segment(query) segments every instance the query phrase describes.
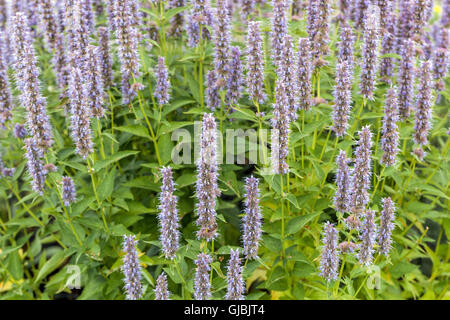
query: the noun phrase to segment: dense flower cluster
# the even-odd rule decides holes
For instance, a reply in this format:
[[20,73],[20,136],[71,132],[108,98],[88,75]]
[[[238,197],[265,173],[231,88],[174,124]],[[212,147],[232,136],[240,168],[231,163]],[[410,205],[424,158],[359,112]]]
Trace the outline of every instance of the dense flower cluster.
[[124,280],[127,300],[139,300],[142,296],[143,292],[141,280],[141,267],[139,263],[138,253],[136,248],[137,242],[135,236],[131,235],[125,235],[123,242],[123,250],[125,254],[123,258],[122,271],[124,275]]
[[172,174],[172,169],[169,167],[164,167],[161,169],[162,179],[162,183],[161,192],[159,198],[160,203],[159,208],[160,211],[158,216],[160,223],[160,232],[161,234],[160,239],[166,259],[175,259],[177,250],[179,245],[179,234],[178,230],[179,226],[179,222],[177,204],[177,198],[174,194],[174,184]]
[[262,39],[260,29],[260,23],[255,21],[250,21],[248,25],[248,29],[247,44],[248,47],[247,52],[247,82],[248,92],[251,98],[255,101],[259,103],[263,103],[266,99],[266,95],[264,91],[264,60],[262,54]]
[[369,196],[368,191],[370,187],[371,169],[371,163],[372,133],[368,125],[366,126],[358,133],[359,137],[358,145],[354,154],[354,159],[355,163],[351,179],[351,197],[350,199],[351,211],[355,213],[359,213],[363,212],[369,200]]
[[338,255],[338,232],[336,228],[330,223],[326,222],[324,226],[322,243],[323,241],[323,247],[321,255],[320,270],[320,275],[328,281],[332,280],[337,279],[338,275],[339,260]]
[[239,250],[235,250],[231,249],[230,252],[230,258],[228,263],[227,278],[227,285],[228,283],[227,289],[226,300],[244,300],[244,296],[245,286],[244,282],[242,278],[242,274],[243,270],[239,256]]
[[350,202],[349,204],[350,196],[350,170],[348,164],[349,161],[346,154],[344,150],[340,150],[339,154],[336,159],[337,168],[338,167],[336,175],[336,182],[337,188],[336,193],[334,199],[334,203],[336,210],[343,213],[349,211],[350,207]]
[[243,245],[243,253],[247,259],[256,259],[258,252],[259,244],[261,237],[261,232],[262,220],[261,209],[259,203],[259,199],[260,195],[259,190],[259,180],[252,176],[245,179],[245,188],[246,192],[245,199],[245,214],[242,220],[242,227],[243,233],[242,237]]
[[46,111],[46,101],[39,91],[40,85],[38,77],[39,73],[37,66],[35,54],[26,16],[19,11],[14,18],[13,25],[12,40],[14,45],[15,67],[17,80],[17,84],[21,92],[20,98],[23,106],[27,108],[27,125],[36,145],[44,151],[52,145],[53,141],[53,136],[52,129],[49,118]]
[[71,177],[66,176],[62,176],[62,198],[65,206],[68,206],[76,200],[76,192],[75,185]]
[[379,247],[379,251],[387,257],[389,253],[391,246],[391,241],[392,243],[391,236],[392,232],[395,227],[393,222],[395,217],[395,205],[391,198],[387,197],[382,199],[383,207],[381,212],[379,234],[378,241]]
[[396,157],[398,152],[398,148],[399,136],[397,123],[398,121],[398,110],[397,95],[396,88],[392,87],[387,91],[386,98],[381,139],[381,148],[384,152],[382,157],[379,162],[386,166],[393,166],[396,162]]
[[169,77],[164,57],[158,56],[158,63],[156,73],[156,86],[154,96],[158,100],[159,104],[163,105],[168,103],[170,98],[169,89],[170,91],[170,86]]
[[194,296],[196,300],[208,300],[211,296],[211,288],[210,277],[209,273],[211,268],[210,265],[212,261],[211,257],[208,254],[200,253],[195,261],[196,267],[195,277],[194,282]]
[[198,201],[196,205],[196,210],[198,217],[197,224],[200,228],[196,235],[200,239],[213,240],[217,235],[217,231],[216,212],[215,208],[216,204],[216,198],[221,194],[217,184],[218,173],[217,154],[217,137],[215,120],[212,114],[205,113],[203,117],[202,129],[200,141],[200,153],[197,162],[197,170],[196,193]]

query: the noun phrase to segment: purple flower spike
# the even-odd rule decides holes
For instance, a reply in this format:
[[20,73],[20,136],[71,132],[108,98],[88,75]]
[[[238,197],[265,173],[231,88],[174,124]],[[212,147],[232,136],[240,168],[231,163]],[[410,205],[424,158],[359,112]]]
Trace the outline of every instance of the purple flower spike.
[[261,232],[262,220],[261,209],[259,204],[260,200],[259,199],[260,195],[259,190],[259,180],[252,176],[245,179],[245,187],[246,191],[245,200],[245,214],[242,220],[242,227],[243,233],[242,237],[243,243],[243,252],[247,260],[248,259],[257,259],[259,244],[261,237]]
[[118,47],[119,56],[121,64],[122,82],[122,104],[128,104],[132,100],[137,93],[137,91],[141,89],[141,85],[130,85],[130,81],[136,80],[140,75],[140,65],[138,51],[138,39],[139,35],[133,8],[134,0],[115,0],[114,5],[114,24]]
[[229,62],[230,52],[230,19],[228,11],[228,7],[226,5],[226,0],[218,0],[217,3],[216,16],[214,36],[215,47],[214,58],[214,64],[217,78],[216,83],[217,86],[220,90],[226,86],[228,77]]
[[432,108],[432,99],[431,72],[431,61],[425,61],[421,64],[420,71],[420,79],[417,91],[415,102],[415,121],[414,130],[415,130],[413,138],[415,143],[423,147],[428,144],[428,134],[431,128]]
[[38,3],[38,7],[40,15],[40,25],[44,32],[44,36],[46,41],[47,47],[53,54],[52,62],[56,70],[58,84],[60,89],[64,89],[68,83],[67,65],[66,60],[64,42],[63,34],[59,32],[58,28],[59,28],[56,14],[53,6],[51,0],[40,0]]
[[395,218],[395,205],[391,198],[387,197],[382,199],[383,207],[381,213],[379,235],[378,241],[379,247],[379,251],[387,257],[389,256],[389,252],[391,248],[391,244],[392,240],[391,237],[393,229],[394,231],[395,226],[393,222]]
[[339,51],[338,55],[338,59],[345,61],[348,65],[350,78],[353,74],[354,56],[354,51],[355,37],[353,33],[352,28],[347,24],[343,24],[340,34],[340,40],[338,44]]
[[384,112],[383,124],[381,140],[381,148],[384,152],[384,153],[380,161],[380,163],[387,167],[395,165],[396,161],[396,157],[398,152],[398,146],[399,136],[397,123],[398,121],[398,107],[396,87],[392,87],[387,91]]
[[332,129],[335,133],[337,137],[343,137],[345,134],[348,127],[348,122],[350,115],[352,98],[351,96],[352,82],[351,84],[352,78],[350,72],[350,68],[349,63],[341,59],[336,66],[336,84],[334,88],[334,93],[335,101],[332,113],[333,125]]
[[[396,40],[395,36],[394,21],[395,15],[390,11],[385,18],[385,23],[383,32],[383,36],[381,46],[381,55],[389,54],[391,53],[395,53],[395,40]],[[392,78],[394,74],[394,58],[390,57],[385,57],[381,59],[380,66],[380,76],[384,82],[390,83]]]
[[379,28],[378,22],[379,16],[375,7],[370,6],[367,10],[366,14],[364,34],[364,42],[362,52],[361,80],[360,85],[361,92],[364,97],[369,100],[373,100],[376,78],[377,64],[378,58],[379,36],[378,30]]
[[358,132],[359,136],[358,146],[355,151],[354,155],[355,163],[351,179],[351,201],[350,199],[351,211],[354,213],[359,213],[363,212],[369,200],[369,196],[368,191],[370,187],[371,167],[371,162],[372,134],[368,125]]
[[[172,17],[170,21],[170,25],[169,34],[174,37],[180,37],[182,36],[184,21],[184,12],[179,12]],[[185,0],[169,0],[169,8],[172,9],[185,6]]]
[[87,49],[86,66],[85,79],[86,89],[88,96],[88,102],[90,111],[93,116],[100,118],[104,116],[105,111],[103,106],[104,102],[104,86],[102,74],[101,64],[99,52],[99,48],[92,45],[88,45]]
[[42,162],[43,155],[43,151],[38,147],[37,143],[34,138],[29,138],[25,140],[25,147],[26,151],[25,155],[27,159],[27,163],[28,171],[32,179],[32,189],[42,195],[44,189],[46,177],[46,172],[43,168],[43,160]]
[[286,35],[284,39],[284,47],[283,45],[281,60],[278,66],[277,71],[277,75],[283,83],[285,90],[288,105],[287,107],[292,121],[294,121],[297,117],[298,104],[296,92],[297,92],[296,69],[295,56],[293,43],[291,35]]
[[175,259],[177,250],[179,245],[179,222],[177,206],[177,198],[174,194],[174,184],[172,176],[172,171],[170,167],[164,167],[161,169],[162,177],[162,183],[161,192],[159,198],[160,204],[158,208],[160,212],[158,216],[160,223],[160,232],[161,234],[160,238],[166,259]]
[[34,138],[37,146],[44,151],[52,145],[53,141],[52,129],[49,118],[46,112],[46,101],[39,91],[40,83],[38,78],[39,74],[35,54],[26,16],[22,13],[18,12],[13,20],[12,40],[14,45],[15,65],[15,69],[18,87],[22,93],[20,97],[22,105],[27,109],[27,124],[31,134]]
[[138,253],[136,247],[137,241],[134,235],[125,235],[123,243],[123,250],[125,253],[123,260],[122,271],[124,275],[124,279],[126,294],[126,300],[138,300],[142,297],[143,291],[141,281],[141,267],[139,263]]
[[170,99],[170,95],[169,93],[170,87],[169,76],[165,62],[165,58],[160,56],[158,58],[158,63],[156,73],[156,86],[154,94],[159,103],[159,104],[163,105],[168,103]]
[[206,103],[209,109],[213,111],[217,108],[219,108],[221,103],[221,99],[220,97],[219,90],[216,84],[217,80],[216,71],[213,69],[208,72],[207,77],[206,92]]
[[338,250],[338,232],[336,228],[330,223],[326,222],[324,226],[323,237],[322,241],[323,243],[320,266],[320,275],[328,281],[335,280],[338,278],[338,269],[339,265]]
[[261,35],[260,26],[260,22],[250,21],[248,25],[248,29],[247,44],[248,47],[247,52],[247,86],[249,95],[252,100],[262,104],[266,100],[266,96],[264,90],[264,60],[262,54],[262,45],[263,43]]
[[306,111],[310,110],[312,102],[312,86],[311,82],[313,66],[312,63],[311,47],[310,42],[308,38],[299,38],[299,48],[297,56],[297,76],[298,98],[299,108]]
[[213,239],[217,236],[217,227],[215,205],[216,207],[216,198],[221,194],[217,184],[218,174],[217,151],[217,141],[216,124],[213,114],[204,113],[200,144],[200,153],[197,162],[197,170],[196,193],[198,201],[196,205],[196,212],[198,217],[197,224],[201,228],[197,233],[197,237],[209,241]]
[[374,219],[375,219],[375,212],[369,209],[364,212],[364,218],[362,222],[361,232],[360,236],[361,242],[359,249],[358,258],[361,265],[369,266],[372,264],[374,248],[375,240],[376,242],[377,232],[376,227]]
[[337,190],[334,199],[334,204],[337,211],[343,213],[351,211],[350,210],[350,170],[348,164],[349,160],[344,150],[340,150],[339,154],[336,159],[336,161],[338,168],[336,176],[336,180]]
[[109,30],[105,27],[98,27],[99,47],[100,65],[104,86],[107,88],[111,86],[113,82],[112,67],[112,59],[110,53],[110,37]]
[[25,125],[21,124],[16,124],[14,128],[14,134],[16,138],[20,139],[24,139],[28,134],[28,133],[26,129]]
[[199,45],[200,39],[200,27],[202,39],[210,39],[211,36],[209,30],[206,28],[207,26],[212,27],[214,23],[214,17],[208,0],[193,0],[193,4],[188,21],[187,29],[188,41],[188,45],[191,47],[195,47]]
[[168,289],[167,277],[165,273],[163,271],[158,277],[156,282],[155,293],[155,300],[170,300],[169,296],[170,294],[169,290]]
[[226,99],[229,104],[236,104],[238,100],[241,96],[242,88],[242,84],[243,80],[242,77],[241,54],[239,47],[235,46],[231,48],[231,59],[229,69],[229,75],[227,85]]
[[329,0],[309,0],[308,11],[307,30],[309,38],[312,48],[312,55],[314,62],[313,62],[315,66],[320,66],[324,64],[323,57],[327,55],[329,50],[328,46],[329,38],[329,17],[331,9]]
[[273,173],[283,175],[289,172],[289,168],[287,162],[287,158],[289,150],[289,139],[291,116],[290,111],[288,108],[289,103],[287,98],[286,89],[281,79],[277,79],[276,84],[275,105],[274,103],[273,118],[271,119],[272,129],[272,135],[271,140],[272,148],[271,157]]
[[414,55],[415,50],[414,47],[414,42],[410,39],[404,41],[402,48],[402,59],[399,66],[397,79],[399,90],[398,94],[399,110],[400,119],[405,120],[409,117],[412,108],[414,89],[414,74],[415,76],[414,63],[415,58]]
[[70,206],[70,204],[76,201],[76,190],[75,185],[71,177],[63,176],[62,179],[62,194],[63,202],[65,206]]
[[71,131],[72,138],[76,146],[76,152],[85,159],[86,159],[89,154],[93,152],[93,148],[92,144],[90,122],[91,111],[88,105],[88,94],[86,91],[86,85],[83,85],[83,77],[79,68],[73,68],[71,72],[69,84],[69,92],[68,92],[70,103]]
[[10,120],[12,116],[12,97],[10,89],[9,81],[7,75],[7,63],[5,57],[5,47],[4,40],[0,35],[0,127],[2,127],[6,121]]
[[286,13],[287,7],[286,0],[274,0],[273,5],[272,28],[271,36],[272,38],[272,57],[275,66],[278,66],[282,58],[282,54],[284,43],[284,39],[287,32],[287,20]]
[[212,261],[211,257],[208,254],[200,253],[195,261],[196,266],[196,270],[194,282],[194,298],[197,300],[209,300],[211,296],[210,271],[210,265]]
[[227,274],[227,281],[228,285],[226,297],[227,300],[244,300],[244,296],[245,286],[242,276],[242,272],[243,270],[239,256],[239,249],[233,250],[232,248],[230,251],[230,259],[228,263]]

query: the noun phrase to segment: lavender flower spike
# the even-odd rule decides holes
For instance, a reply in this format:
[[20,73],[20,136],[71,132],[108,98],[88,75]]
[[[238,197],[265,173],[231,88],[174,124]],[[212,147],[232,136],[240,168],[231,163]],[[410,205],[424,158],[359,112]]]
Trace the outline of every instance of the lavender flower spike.
[[11,93],[8,79],[7,74],[7,64],[5,58],[5,47],[4,40],[0,35],[0,127],[2,127],[6,121],[10,120],[12,116],[12,97]]
[[365,211],[364,218],[362,224],[360,237],[361,241],[359,252],[357,255],[360,263],[362,265],[368,266],[372,264],[374,248],[373,248],[376,240],[377,232],[375,223],[374,218],[375,220],[375,212],[369,209]]
[[100,65],[104,86],[108,88],[112,85],[113,81],[112,68],[112,59],[110,53],[110,44],[109,46],[110,39],[109,30],[105,27],[99,27],[98,29],[99,47]]
[[285,36],[287,33],[287,22],[286,11],[287,7],[286,0],[274,0],[273,3],[272,32],[271,30],[272,44],[272,58],[276,67],[281,60],[282,56],[283,44]]
[[138,31],[133,13],[132,6],[134,0],[115,0],[114,5],[114,24],[116,36],[118,43],[118,51],[121,64],[122,82],[122,104],[128,104],[133,97],[134,97],[141,86],[131,86],[129,82],[137,79],[140,75],[139,69],[140,65],[138,53]]
[[289,172],[289,167],[287,163],[287,158],[289,150],[289,139],[291,116],[288,107],[288,101],[285,86],[279,77],[276,82],[276,93],[273,114],[273,118],[271,119],[272,129],[271,143],[272,147],[271,158],[273,173],[283,175]]
[[347,61],[341,60],[337,63],[336,70],[336,84],[334,88],[334,93],[335,101],[332,113],[333,125],[332,129],[335,133],[338,138],[344,136],[348,127],[348,122],[350,115],[352,98],[351,97],[352,78],[350,74],[350,67]]
[[390,249],[392,240],[391,239],[392,232],[395,227],[393,222],[395,217],[395,205],[391,198],[387,197],[382,199],[383,207],[382,212],[381,210],[380,225],[378,242],[379,246],[379,251],[387,257],[389,254]]
[[68,92],[70,103],[71,125],[71,134],[76,146],[76,152],[85,159],[86,159],[89,154],[93,152],[93,148],[92,144],[90,122],[91,111],[88,106],[86,87],[83,83],[83,79],[81,71],[79,68],[72,68],[69,84],[69,92]]
[[[184,12],[181,12],[176,14],[172,17],[170,21],[170,25],[169,34],[175,37],[181,37],[181,36],[183,32],[184,18]],[[169,8],[172,9],[185,6],[185,0],[170,0],[169,3]]]
[[195,260],[196,268],[194,283],[194,296],[196,300],[207,300],[211,297],[210,270],[210,265],[212,261],[211,257],[208,254],[201,253],[197,256],[197,260]]
[[[395,15],[390,10],[385,17],[385,24],[383,32],[383,36],[381,46],[381,55],[389,54],[395,52],[395,42],[396,38],[395,37],[394,21]],[[384,82],[391,83],[391,78],[394,73],[394,59],[391,57],[385,57],[381,59],[380,66],[380,76]]]
[[349,160],[344,150],[340,150],[339,154],[336,159],[336,161],[338,168],[336,176],[336,180],[337,190],[334,199],[334,204],[337,211],[342,213],[350,211],[349,199],[350,201],[350,172],[348,164]]
[[243,20],[244,20],[248,19],[251,14],[253,13],[256,2],[255,0],[239,0],[240,4],[241,16]]
[[322,239],[324,245],[322,249],[320,267],[320,276],[324,277],[328,282],[334,280],[338,278],[338,269],[339,265],[338,250],[338,232],[336,228],[330,223],[326,222],[324,226],[323,237],[323,241]]
[[252,100],[258,103],[262,103],[267,99],[264,91],[264,60],[262,54],[262,40],[260,28],[260,22],[251,21],[248,23],[247,50],[247,86],[249,95]]
[[156,282],[155,293],[155,300],[170,300],[169,296],[170,294],[169,290],[168,289],[167,277],[165,273],[163,271],[158,277]]
[[134,235],[125,235],[123,243],[123,250],[125,253],[123,260],[122,271],[124,275],[125,288],[126,292],[126,300],[137,300],[141,298],[143,293],[141,281],[141,267],[139,263],[138,253],[136,247],[137,241]]
[[160,238],[165,256],[168,259],[175,259],[177,250],[179,245],[179,234],[178,230],[179,226],[179,222],[177,206],[177,198],[174,194],[174,184],[172,176],[172,171],[170,167],[164,167],[161,169],[162,177],[162,183],[161,192],[159,198],[160,203],[159,208],[160,212],[158,216],[160,223],[160,230],[161,234]]
[[262,220],[261,209],[259,203],[260,202],[259,184],[259,179],[252,176],[245,179],[245,187],[246,191],[245,200],[245,214],[242,219],[242,229],[243,253],[247,259],[253,259],[257,258],[258,250],[262,232],[261,230]]
[[329,29],[329,17],[331,9],[329,0],[310,0],[308,7],[308,21],[307,30],[309,38],[312,48],[312,55],[314,62],[314,66],[319,66],[324,63],[322,58],[328,53]]
[[414,131],[414,142],[420,146],[424,146],[428,144],[428,138],[427,138],[430,128],[431,130],[432,106],[432,98],[431,75],[431,63],[429,60],[423,62],[420,69],[420,80],[415,101],[416,107]]
[[52,129],[48,115],[46,113],[45,98],[40,94],[39,89],[40,85],[38,77],[39,73],[32,41],[26,17],[23,13],[18,12],[13,20],[12,36],[15,59],[15,68],[18,86],[21,92],[21,99],[22,105],[26,107],[27,111],[27,124],[32,137],[33,136],[38,147],[45,150],[51,146],[53,142],[53,138]]
[[364,42],[362,52],[362,59],[361,78],[360,87],[363,97],[372,101],[374,95],[376,76],[378,55],[379,39],[379,24],[379,14],[377,14],[376,6],[370,6],[367,10],[366,14],[364,36]]
[[163,105],[168,103],[170,99],[170,93],[169,95],[170,86],[169,77],[166,65],[165,64],[165,58],[159,55],[158,59],[158,63],[156,73],[156,86],[154,94],[160,104]]
[[216,198],[221,194],[217,184],[218,173],[217,154],[217,137],[215,120],[212,114],[205,113],[203,119],[201,138],[200,153],[197,162],[197,170],[196,193],[198,201],[196,205],[196,212],[198,216],[197,224],[201,229],[196,233],[199,239],[203,238],[208,241],[214,239],[217,234],[217,227],[215,205],[216,207]]
[[32,179],[32,189],[42,195],[43,195],[44,185],[45,187],[46,172],[43,168],[43,160],[42,162],[43,155],[43,151],[38,146],[34,138],[27,138],[25,141],[25,147],[26,151],[25,155],[27,159],[27,163],[28,171]]
[[28,134],[27,129],[26,131],[25,125],[21,124],[16,124],[14,128],[14,136],[19,139],[24,139]]
[[225,87],[227,82],[228,74],[228,70],[230,50],[230,19],[227,5],[226,0],[218,0],[217,3],[216,16],[214,38],[215,43],[214,64],[216,72],[217,79],[216,83],[217,87],[221,89]]
[[67,67],[66,62],[64,42],[63,34],[60,33],[58,29],[59,28],[56,14],[51,0],[40,0],[38,3],[38,9],[40,16],[40,24],[43,30],[48,49],[52,52],[53,56],[52,61],[56,70],[58,86],[63,89],[67,86],[68,82]]
[[437,48],[434,53],[433,58],[433,77],[437,82],[435,87],[437,91],[445,91],[445,86],[444,79],[447,73],[449,65],[449,52],[447,48]]
[[63,202],[65,206],[70,206],[70,204],[76,201],[76,192],[75,185],[71,177],[63,176],[62,179],[62,194]]
[[229,67],[229,75],[227,83],[226,101],[230,104],[235,104],[241,96],[242,88],[242,69],[240,57],[241,57],[241,53],[239,47],[235,46],[231,50],[231,59]]
[[392,166],[395,164],[398,151],[398,146],[399,136],[397,123],[398,121],[398,106],[396,88],[392,87],[387,91],[384,112],[383,124],[381,140],[381,148],[384,152],[384,153],[380,161],[380,163],[386,166]]
[[217,80],[216,71],[213,69],[208,72],[207,77],[206,92],[206,103],[209,109],[213,111],[217,108],[219,108],[221,103],[221,97],[220,99],[219,89],[216,84]]
[[312,64],[311,47],[310,42],[308,38],[299,38],[299,48],[297,56],[297,76],[298,98],[299,108],[306,111],[310,109],[312,102],[312,86],[311,82],[313,66]]
[[287,107],[292,121],[294,121],[297,117],[298,104],[296,92],[298,91],[297,88],[296,74],[295,57],[294,48],[292,38],[290,35],[285,35],[284,42],[281,59],[277,69],[277,75],[283,83],[285,90],[288,105]]
[[[202,39],[210,39],[210,33],[206,26],[213,26],[214,19],[212,11],[208,0],[194,0],[193,4],[188,21],[187,30],[188,40],[188,44],[191,48],[197,46],[200,42],[200,34],[201,34]],[[202,32],[200,32],[200,28]]]
[[349,74],[351,78],[353,74],[354,57],[354,53],[355,37],[353,33],[352,28],[347,24],[343,24],[340,34],[340,40],[338,44],[339,51],[338,55],[338,59],[340,59],[348,63],[349,70]]
[[359,133],[359,137],[358,146],[355,151],[354,155],[355,163],[351,179],[351,197],[350,202],[352,213],[359,213],[363,212],[369,200],[368,188],[370,188],[371,166],[372,133],[371,132],[369,126],[364,126]]
[[105,111],[103,106],[104,102],[104,86],[101,67],[101,63],[99,53],[99,48],[92,45],[88,45],[87,50],[87,58],[86,56],[87,63],[85,75],[86,89],[88,96],[88,102],[91,113],[94,117],[100,118],[104,116]]
[[243,270],[239,256],[239,249],[233,250],[232,248],[230,251],[230,259],[228,263],[227,279],[228,287],[226,297],[227,300],[244,300],[244,295],[245,285],[242,276],[242,272]]
[[414,43],[410,38],[403,43],[402,50],[402,59],[400,63],[397,80],[399,89],[399,95],[398,99],[399,105],[399,113],[401,120],[405,120],[409,117],[412,107],[413,98],[414,90],[414,58]]

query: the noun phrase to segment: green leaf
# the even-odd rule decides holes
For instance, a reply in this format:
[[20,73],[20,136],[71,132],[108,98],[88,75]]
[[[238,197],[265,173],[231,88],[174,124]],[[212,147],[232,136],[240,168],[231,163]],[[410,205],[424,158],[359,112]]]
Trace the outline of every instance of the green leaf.
[[129,150],[125,151],[121,151],[117,152],[112,155],[107,157],[106,159],[97,161],[94,166],[94,170],[97,172],[113,163],[122,159],[129,156],[138,154],[141,151],[134,151]]
[[286,226],[286,235],[294,234],[294,233],[298,232],[302,228],[309,222],[320,214],[320,212],[316,212],[314,213],[308,214],[301,216],[295,217],[288,221],[287,225]]
[[34,283],[38,283],[46,276],[52,272],[62,264],[65,260],[65,252],[61,250],[57,252],[41,267],[39,272],[34,282]]
[[105,179],[102,181],[98,187],[98,191],[99,200],[102,201],[111,195],[114,189],[115,170],[112,171],[106,175]]
[[114,128],[120,131],[130,133],[137,136],[144,137],[150,139],[150,136],[148,132],[147,128],[142,125],[131,125],[127,126],[123,126]]

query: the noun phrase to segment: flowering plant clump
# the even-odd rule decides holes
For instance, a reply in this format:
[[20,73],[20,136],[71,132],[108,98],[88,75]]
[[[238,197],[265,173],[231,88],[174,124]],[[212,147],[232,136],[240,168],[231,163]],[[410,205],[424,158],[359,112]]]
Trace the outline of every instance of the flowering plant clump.
[[[448,184],[450,84],[448,73],[450,59],[449,0],[353,1],[345,0],[163,0],[50,0],[0,1],[0,298],[7,299],[249,300],[450,299],[448,287],[450,221]],[[71,283],[73,270],[78,270],[76,284]]]

